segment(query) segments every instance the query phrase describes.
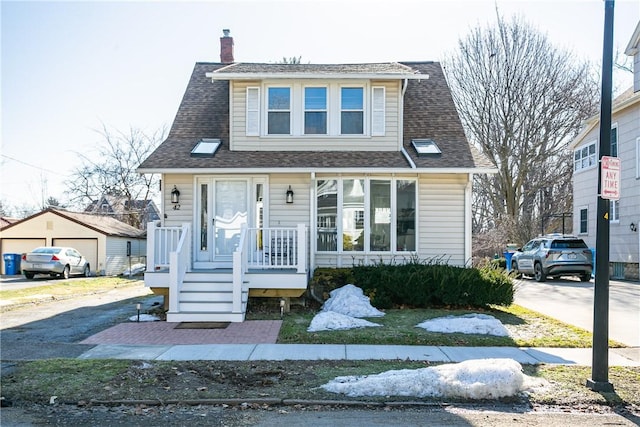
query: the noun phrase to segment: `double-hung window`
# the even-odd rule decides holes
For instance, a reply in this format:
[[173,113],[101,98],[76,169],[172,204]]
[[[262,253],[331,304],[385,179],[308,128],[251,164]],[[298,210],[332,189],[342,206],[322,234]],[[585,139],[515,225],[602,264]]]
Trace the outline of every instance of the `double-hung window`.
[[619,222],[620,218],[619,217],[619,200],[610,200],[610,210],[609,214],[610,222]]
[[364,132],[364,89],[361,87],[342,87],[340,92],[341,110],[340,119],[342,135],[362,135]]
[[581,208],[580,211],[580,218],[579,233],[582,234],[587,234],[588,232],[588,208]]
[[291,89],[288,87],[270,87],[268,90],[268,118],[267,133],[270,135],[287,135],[291,134]]
[[596,165],[596,143],[594,142],[589,144],[575,150],[574,153],[574,171],[576,171],[594,166]]
[[618,130],[617,126],[611,128],[611,136],[610,155],[613,157],[618,157]]
[[327,87],[304,87],[304,134],[318,134],[322,135],[327,134]]

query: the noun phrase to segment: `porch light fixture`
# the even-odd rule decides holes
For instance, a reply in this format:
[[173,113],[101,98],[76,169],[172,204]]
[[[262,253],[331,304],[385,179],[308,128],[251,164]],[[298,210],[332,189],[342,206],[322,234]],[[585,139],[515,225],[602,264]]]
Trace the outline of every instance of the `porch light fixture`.
[[637,224],[636,224],[632,222],[629,227],[632,232],[636,232],[637,230]]
[[291,187],[291,185],[290,184],[286,193],[286,203],[288,204],[292,204],[294,200],[294,193]]
[[180,192],[174,184],[174,188],[171,192],[171,202],[174,206],[173,207],[174,210],[179,210],[180,208],[179,200],[180,196]]

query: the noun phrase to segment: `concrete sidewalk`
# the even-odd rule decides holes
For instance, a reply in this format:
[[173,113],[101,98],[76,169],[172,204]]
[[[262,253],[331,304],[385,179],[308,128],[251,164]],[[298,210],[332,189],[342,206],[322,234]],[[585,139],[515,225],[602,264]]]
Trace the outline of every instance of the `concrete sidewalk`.
[[[266,344],[211,344],[189,345],[140,345],[100,344],[80,355],[79,359],[105,359],[162,360],[214,360],[237,361],[278,360],[403,360],[451,363],[474,359],[497,358],[510,358],[522,364],[558,364],[590,366],[592,362],[592,349],[560,348],[473,347],[425,346],[379,345]],[[640,366],[640,348],[617,348],[609,349],[608,358],[610,366]]]

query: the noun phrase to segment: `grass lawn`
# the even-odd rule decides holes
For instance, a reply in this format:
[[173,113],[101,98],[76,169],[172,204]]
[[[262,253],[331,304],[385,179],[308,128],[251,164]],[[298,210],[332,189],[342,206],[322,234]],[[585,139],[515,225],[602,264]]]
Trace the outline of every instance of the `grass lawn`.
[[[278,343],[338,344],[373,344],[406,345],[469,346],[561,347],[588,348],[592,346],[592,334],[587,331],[561,322],[517,305],[506,307],[492,306],[486,310],[470,309],[388,309],[384,317],[366,319],[372,322],[382,324],[381,328],[367,328],[314,332],[306,332],[317,311],[293,306],[291,312],[284,315]],[[510,333],[509,337],[486,335],[454,333],[440,333],[430,332],[415,326],[425,320],[452,315],[457,316],[472,313],[489,314],[500,320]],[[280,317],[275,309],[268,312],[262,310],[256,313],[249,313],[247,319],[275,319]],[[610,347],[624,347],[624,345],[610,340]]]

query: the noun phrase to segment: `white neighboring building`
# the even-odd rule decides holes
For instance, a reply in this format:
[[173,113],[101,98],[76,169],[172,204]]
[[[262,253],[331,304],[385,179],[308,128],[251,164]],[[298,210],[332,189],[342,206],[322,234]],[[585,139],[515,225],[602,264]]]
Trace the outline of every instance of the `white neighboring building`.
[[[634,58],[634,85],[615,99],[612,106],[612,122],[611,155],[619,157],[621,161],[621,196],[619,200],[611,202],[610,217],[610,277],[617,279],[640,280],[640,274],[640,133],[640,23],[639,23],[624,53]],[[596,225],[599,146],[599,114],[587,120],[583,130],[570,146],[574,150],[573,199],[573,229],[591,248],[595,248],[596,240]]]

